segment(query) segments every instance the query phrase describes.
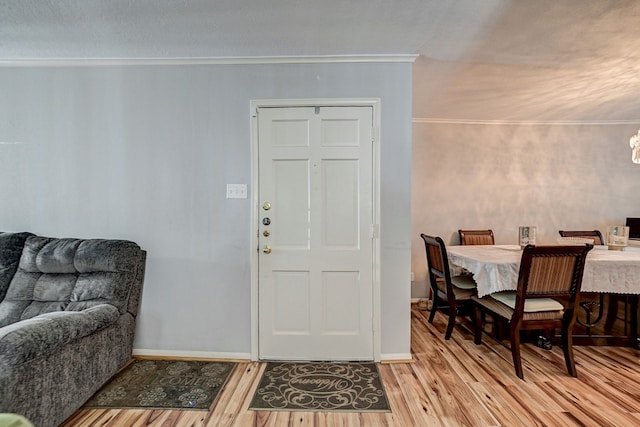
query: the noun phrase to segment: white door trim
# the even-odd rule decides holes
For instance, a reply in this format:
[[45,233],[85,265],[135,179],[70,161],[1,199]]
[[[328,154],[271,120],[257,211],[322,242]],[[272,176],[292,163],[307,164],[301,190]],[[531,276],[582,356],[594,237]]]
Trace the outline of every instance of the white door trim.
[[366,98],[346,99],[338,98],[326,99],[277,99],[255,100],[250,101],[251,141],[252,178],[251,205],[251,252],[250,256],[251,278],[251,359],[255,361],[259,358],[258,303],[258,227],[260,211],[259,203],[258,144],[257,109],[263,107],[343,106],[370,106],[373,110],[373,214],[374,218],[372,230],[373,242],[373,299],[372,316],[374,361],[379,362],[381,358],[381,341],[380,337],[381,325],[380,252],[379,232],[380,206],[380,110],[381,100],[376,98]]

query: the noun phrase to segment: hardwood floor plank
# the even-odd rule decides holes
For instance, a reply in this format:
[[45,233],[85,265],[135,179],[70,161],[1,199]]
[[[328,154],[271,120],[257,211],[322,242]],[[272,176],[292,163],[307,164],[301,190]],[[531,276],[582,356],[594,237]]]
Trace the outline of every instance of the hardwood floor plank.
[[411,326],[413,362],[409,363],[380,364],[379,369],[392,412],[386,413],[295,412],[277,411],[252,411],[248,408],[265,366],[259,362],[239,363],[231,374],[215,405],[209,412],[195,411],[92,409],[80,409],[64,423],[64,427],[125,427],[221,426],[228,427],[265,426],[335,427],[378,426],[403,427],[428,426],[640,426],[640,350],[630,348],[574,346],[578,378],[568,376],[560,347],[554,345],[551,351],[541,349],[527,342],[521,347],[525,380],[516,377],[508,343],[500,342],[484,333],[481,345],[474,345],[471,333],[462,325],[457,325],[450,340],[444,341],[446,318],[438,312],[432,325],[427,322],[429,312],[419,310],[413,305]]
[[535,415],[530,405],[522,406],[518,404],[518,400],[513,397],[508,388],[496,388],[493,384],[485,383],[475,383],[470,385],[473,389],[475,393],[499,423],[505,426],[533,426],[542,425],[540,421]]
[[566,392],[561,384],[559,388],[556,384],[548,382],[550,383],[540,383],[539,386],[552,397],[557,400],[567,413],[574,417],[578,425],[591,426],[614,426],[606,421],[589,408],[582,408],[580,403],[576,396],[571,392]]
[[431,402],[425,390],[420,383],[413,370],[410,364],[405,365],[395,365],[393,371],[398,380],[397,382],[399,386],[402,396],[406,398],[405,402],[409,411],[410,417],[409,419],[422,426],[443,426],[442,419],[438,415],[444,412],[440,406],[440,402],[436,400],[435,404]]
[[264,364],[254,363],[241,363],[236,366],[220,395],[207,422],[206,426],[217,426],[252,425],[257,419],[257,412],[248,410],[250,403],[265,366]]
[[541,426],[548,427],[585,427],[586,425],[571,414],[571,413],[563,411],[542,411],[538,414],[537,414],[541,421]]
[[395,371],[397,368],[397,364],[391,365],[381,365],[379,370],[385,389],[391,410],[390,425],[402,425],[403,420],[412,421],[411,412],[408,405],[407,399],[415,398],[415,396],[404,395],[400,387]]
[[301,426],[314,425],[316,415],[312,412],[296,412],[292,413],[291,412],[290,423],[291,426]]
[[435,416],[439,418],[444,425],[490,425],[497,422],[483,405],[473,399],[475,397],[471,391],[456,373],[449,368],[446,360],[441,360],[440,365],[428,364],[422,366],[418,363],[412,366],[414,373],[426,391],[429,401],[436,410]]

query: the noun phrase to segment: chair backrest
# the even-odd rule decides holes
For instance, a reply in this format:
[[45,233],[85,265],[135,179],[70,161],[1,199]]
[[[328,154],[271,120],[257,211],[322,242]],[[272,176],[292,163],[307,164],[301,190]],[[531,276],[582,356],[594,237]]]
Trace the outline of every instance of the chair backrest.
[[[443,238],[420,234],[425,244],[425,249],[427,260],[427,269],[431,284],[434,289],[439,289],[448,294],[452,291],[449,288],[451,281],[448,258]],[[442,285],[438,286],[437,280],[438,278],[443,279],[445,288],[444,290]]]
[[577,294],[580,292],[585,262],[587,254],[594,246],[586,243],[585,245],[570,246],[566,245],[542,246],[528,245],[524,248],[521,260],[516,299],[516,310],[523,310],[525,298],[563,297],[569,300],[569,308],[573,309]]
[[604,245],[605,243],[602,234],[599,230],[592,230],[588,231],[578,230],[559,230],[560,237],[571,237],[588,239],[593,240],[593,245]]
[[458,230],[460,238],[461,245],[493,245],[495,244],[493,231],[490,229],[485,230]]

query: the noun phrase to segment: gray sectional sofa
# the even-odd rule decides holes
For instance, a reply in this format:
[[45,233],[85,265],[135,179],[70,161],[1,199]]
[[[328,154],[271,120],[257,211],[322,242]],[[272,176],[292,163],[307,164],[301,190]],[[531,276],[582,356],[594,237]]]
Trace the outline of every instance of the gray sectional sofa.
[[57,426],[79,408],[131,358],[136,318],[140,302],[147,253],[135,243],[123,240],[51,238],[38,236],[28,233],[0,233],[0,412],[16,413],[25,416],[37,427]]

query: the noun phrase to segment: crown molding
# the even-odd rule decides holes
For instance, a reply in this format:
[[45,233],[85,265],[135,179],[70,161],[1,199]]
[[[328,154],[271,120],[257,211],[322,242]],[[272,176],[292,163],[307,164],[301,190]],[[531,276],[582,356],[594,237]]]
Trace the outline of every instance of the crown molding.
[[638,125],[640,119],[632,120],[484,120],[462,119],[423,118],[413,118],[411,123],[418,124],[456,124],[460,125],[464,124],[473,125],[499,125],[503,126],[508,125],[551,126],[549,125],[569,126],[600,125]]
[[182,58],[13,58],[0,58],[0,67],[83,67],[106,66],[164,66],[187,65],[243,65],[266,64],[306,64],[329,63],[413,63],[418,55],[400,54],[396,55],[332,55],[298,56],[214,57],[190,58],[186,57]]

